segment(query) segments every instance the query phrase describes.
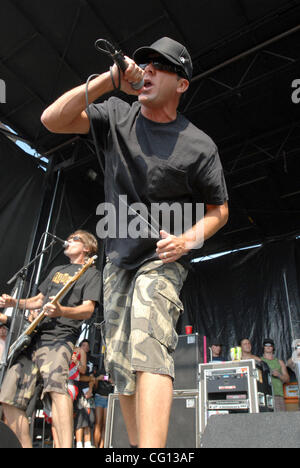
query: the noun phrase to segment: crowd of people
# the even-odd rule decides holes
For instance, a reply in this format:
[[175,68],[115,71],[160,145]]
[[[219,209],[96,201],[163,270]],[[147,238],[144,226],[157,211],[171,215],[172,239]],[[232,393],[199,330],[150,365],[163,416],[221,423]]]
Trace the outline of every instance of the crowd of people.
[[[89,340],[85,339],[80,342],[79,346],[74,349],[69,371],[68,391],[69,395],[73,402],[74,428],[74,447],[79,448],[104,448],[107,407],[109,394],[114,392],[114,388],[113,384],[106,372],[103,363],[103,356],[99,358],[92,357],[90,351],[90,344]],[[51,406],[47,400],[44,403],[44,416],[47,423],[51,425],[54,447],[58,447],[59,443],[55,428],[52,423],[51,412]]]
[[[273,340],[269,338],[264,339],[262,345],[262,356],[253,355],[251,341],[247,338],[242,338],[239,343],[240,353],[241,351],[240,360],[248,360],[253,359],[258,362],[264,362],[268,366],[270,371],[273,390],[275,411],[286,411],[286,408],[284,396],[284,384],[288,384],[290,381],[290,375],[288,371],[288,366],[293,372],[294,366],[292,359],[289,359],[286,363],[275,355],[275,344]],[[227,356],[223,353],[224,348],[220,340],[213,339],[210,346],[211,352],[211,362],[224,362],[232,359],[231,356]]]
[[76,444],[76,448],[104,448],[107,407],[108,405],[108,395],[114,391],[113,382],[106,373],[102,360],[99,366],[100,359],[93,359],[90,354],[90,344],[88,340],[83,340],[78,348],[74,352],[72,361],[74,365],[72,372],[74,376],[74,369],[78,369],[79,373],[75,385],[78,392],[77,396],[74,401],[74,424]]

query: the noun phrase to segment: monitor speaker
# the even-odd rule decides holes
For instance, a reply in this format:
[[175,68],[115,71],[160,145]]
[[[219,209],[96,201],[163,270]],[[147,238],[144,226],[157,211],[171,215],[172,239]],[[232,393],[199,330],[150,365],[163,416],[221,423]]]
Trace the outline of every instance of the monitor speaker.
[[275,413],[237,414],[211,416],[201,438],[200,447],[203,448],[300,448],[300,412],[279,412]]
[[[174,391],[169,426],[166,448],[197,448],[199,441],[199,429],[198,392]],[[125,425],[121,411],[118,394],[111,394],[109,397],[105,438],[105,448],[129,448],[129,443]]]

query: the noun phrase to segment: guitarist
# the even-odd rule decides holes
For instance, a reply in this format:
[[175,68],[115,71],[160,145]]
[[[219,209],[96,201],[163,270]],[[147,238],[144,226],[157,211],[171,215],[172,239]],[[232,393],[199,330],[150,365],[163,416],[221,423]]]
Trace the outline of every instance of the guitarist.
[[[19,308],[32,310],[42,308],[46,316],[40,324],[30,346],[21,354],[6,373],[0,393],[0,399],[8,425],[16,434],[24,448],[31,448],[32,444],[26,414],[26,409],[34,393],[38,379],[42,379],[43,387],[42,399],[46,396],[51,398],[53,423],[59,438],[59,444],[61,448],[71,448],[73,439],[73,406],[67,390],[70,363],[74,346],[80,335],[82,321],[89,319],[94,312],[95,304],[99,301],[101,284],[100,272],[94,267],[89,268],[66,293],[61,302],[51,303],[51,301],[71,278],[78,272],[88,259],[96,254],[98,247],[96,238],[86,231],[80,230],[69,236],[68,243],[64,253],[70,260],[70,264],[54,268],[39,288],[39,295],[28,299],[20,299]],[[16,307],[16,300],[5,294],[0,297],[0,308]]]

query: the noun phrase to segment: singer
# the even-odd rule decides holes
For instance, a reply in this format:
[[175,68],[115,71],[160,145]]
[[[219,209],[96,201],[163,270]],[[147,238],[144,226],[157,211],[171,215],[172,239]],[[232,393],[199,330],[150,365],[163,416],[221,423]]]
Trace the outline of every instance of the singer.
[[[50,396],[52,403],[52,411],[53,423],[58,434],[59,448],[71,448],[73,440],[73,406],[72,401],[68,394],[67,388],[70,364],[74,346],[80,334],[82,321],[90,318],[94,312],[95,304],[100,300],[100,272],[94,267],[89,268],[68,291],[59,303],[55,305],[49,302],[62,288],[87,260],[97,252],[98,246],[97,240],[92,234],[80,230],[69,236],[64,253],[70,260],[70,264],[54,268],[40,286],[38,295],[28,299],[20,299],[19,308],[32,310],[42,308],[46,311],[46,317],[39,325],[35,336],[29,347],[20,355],[6,373],[0,393],[0,399],[8,425],[16,434],[24,448],[32,448],[28,422],[26,415],[26,409],[34,393],[38,377],[42,380],[43,386],[42,398]],[[16,299],[4,294],[0,298],[0,308],[16,306]]]
[[43,112],[42,121],[51,132],[88,134],[94,127],[97,137],[97,143],[105,155],[106,201],[118,208],[118,197],[127,195],[129,204],[144,203],[150,213],[152,203],[204,203],[206,208],[205,216],[194,222],[189,230],[177,235],[161,230],[159,239],[151,238],[151,225],[148,237],[107,238],[106,248],[108,260],[104,272],[104,301],[107,351],[106,366],[120,394],[120,401],[131,446],[162,448],[166,443],[173,390],[174,366],[172,355],[177,343],[176,324],[183,308],[179,295],[201,232],[205,241],[226,224],[228,217],[227,190],[217,148],[213,141],[177,111],[180,100],[189,87],[193,70],[191,57],[184,45],[164,36],[148,47],[139,48],[133,55],[133,60],[125,56],[126,66],[120,71],[116,65],[90,82],[88,93],[90,104],[103,95],[118,89],[129,95],[136,95],[139,99],[131,105],[119,98],[112,97],[100,104],[92,104],[86,109],[84,84],[66,93]]

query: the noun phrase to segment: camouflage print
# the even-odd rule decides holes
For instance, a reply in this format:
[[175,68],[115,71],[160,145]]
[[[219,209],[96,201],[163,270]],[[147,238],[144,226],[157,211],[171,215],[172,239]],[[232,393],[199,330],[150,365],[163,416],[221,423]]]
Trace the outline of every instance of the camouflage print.
[[135,371],[141,371],[168,375],[174,378],[174,363],[171,355],[177,344],[178,338],[175,327],[183,307],[179,297],[180,291],[187,274],[186,270],[179,262],[164,264],[161,260],[157,260],[145,264],[136,271],[124,270],[108,262],[104,271],[104,308],[106,347],[106,370],[110,373],[119,393],[129,395],[135,393]]
[[49,393],[54,392],[64,394],[68,394],[67,388],[69,372],[69,367],[73,350],[73,343],[63,343],[59,342],[43,346],[32,351],[31,355],[21,355],[13,366],[7,370],[0,393],[0,402],[13,406],[25,411],[34,393],[38,380],[41,380],[43,384],[43,393],[41,397],[42,399],[45,393]]

